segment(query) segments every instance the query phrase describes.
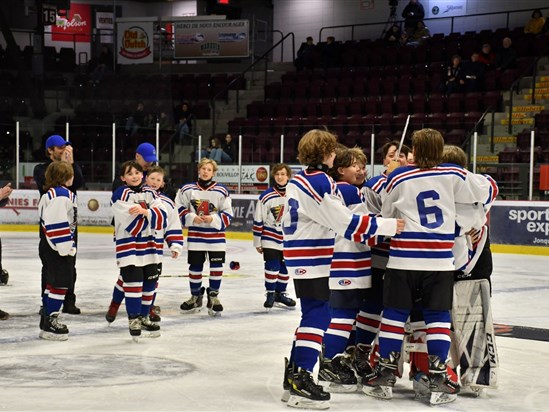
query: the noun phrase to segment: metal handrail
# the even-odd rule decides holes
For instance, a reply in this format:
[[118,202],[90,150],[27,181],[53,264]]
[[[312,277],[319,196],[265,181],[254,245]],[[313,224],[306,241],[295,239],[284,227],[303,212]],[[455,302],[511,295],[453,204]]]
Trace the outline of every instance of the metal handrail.
[[[506,23],[506,28],[509,28],[509,16],[514,13],[530,12],[533,10],[530,8],[528,9],[520,9],[497,12],[480,13],[474,14],[469,14],[461,16],[454,16],[448,17],[426,18],[422,21],[438,21],[450,19],[451,21],[450,32],[453,33],[454,27],[454,23],[455,19],[460,19],[474,17],[486,16],[490,15],[490,16],[503,14],[507,14]],[[351,40],[354,40],[354,28],[357,27],[366,26],[383,25],[387,23],[386,21],[379,21],[381,22],[368,23],[352,24],[344,25],[326,26],[322,27],[319,31],[319,42],[323,41],[322,40],[322,34],[323,30],[328,29],[351,28]],[[400,24],[405,20],[399,20],[394,22]],[[544,7],[538,9],[543,10],[549,9],[549,7]]]
[[[255,67],[259,62],[263,61],[265,62],[264,75],[264,84],[267,85],[267,71],[268,55],[277,47],[282,44],[288,37],[292,37],[292,61],[295,57],[295,36],[293,32],[289,32],[257,59],[252,63],[220,91],[210,99],[210,105],[212,116],[212,135],[215,135],[216,122],[215,103],[217,98],[225,93],[227,93],[231,86],[241,79],[245,79],[245,74]],[[236,91],[236,108],[237,114],[240,110],[239,101],[239,88]]]
[[519,89],[520,81],[527,76],[528,72],[532,71],[532,92],[531,103],[533,106],[536,102],[535,96],[536,86],[535,86],[537,74],[537,67],[540,59],[549,55],[549,48],[548,48],[538,56],[536,58],[514,81],[509,89],[510,93],[509,109],[508,122],[508,133],[512,133],[512,126],[513,104],[513,93],[515,90],[518,95]]
[[[485,109],[485,110],[473,127],[467,134],[465,141],[461,144],[461,148],[466,149],[469,145],[469,148],[466,150],[469,156],[467,157],[470,157],[470,145],[471,138],[478,129],[479,125],[483,122],[487,114],[490,112],[494,113],[495,109],[490,106]],[[493,142],[493,121],[492,124],[492,139],[491,139]]]
[[466,146],[469,142],[471,137],[475,131],[479,131],[478,130],[479,125],[483,122],[488,112],[495,110],[490,106],[485,109],[485,110],[473,127],[468,133],[468,135],[466,139],[462,144],[462,148]]
[[[270,30],[264,31],[266,30],[260,30],[262,31],[258,31],[258,33],[277,33],[281,35],[281,38],[284,38],[284,34],[282,31],[278,30]],[[284,44],[282,44],[281,47],[281,63],[284,59]]]

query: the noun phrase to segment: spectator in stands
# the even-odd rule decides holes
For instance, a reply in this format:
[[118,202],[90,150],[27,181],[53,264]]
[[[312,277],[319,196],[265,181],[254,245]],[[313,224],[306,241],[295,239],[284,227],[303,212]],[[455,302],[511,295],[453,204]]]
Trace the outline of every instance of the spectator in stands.
[[482,91],[484,87],[484,77],[485,67],[483,63],[479,61],[479,53],[473,52],[471,56],[471,60],[464,65],[463,73],[464,85],[464,91],[468,93],[469,92],[475,92]]
[[399,46],[406,46],[408,45],[409,37],[408,33],[405,31],[403,31],[399,39]]
[[386,33],[384,37],[384,40],[391,45],[398,45],[402,33],[400,27],[396,24],[394,24]]
[[148,129],[156,130],[156,124],[158,121],[160,130],[173,130],[173,125],[169,118],[167,114],[163,111],[159,115],[151,113],[147,115],[146,114],[144,126],[147,130]]
[[232,162],[234,163],[237,159],[237,144],[233,139],[231,134],[227,133],[225,137],[225,141],[222,145],[223,151],[231,160],[228,162]]
[[549,34],[549,12],[547,18],[545,18],[545,22],[544,25],[542,29],[542,33]]
[[160,130],[168,130],[172,129],[172,123],[169,117],[165,111],[161,111],[158,120]]
[[339,47],[337,43],[335,43],[335,36],[328,36],[326,43],[322,49],[322,59],[324,68],[328,68],[339,67],[340,63],[339,54]]
[[210,146],[202,151],[202,157],[206,157],[219,163],[230,163],[235,160],[237,151],[236,144],[233,140],[231,134],[226,134],[224,143],[221,143],[217,137],[212,137],[210,140]]
[[542,15],[541,9],[535,9],[532,14],[530,19],[527,23],[524,29],[524,33],[528,34],[529,33],[536,35],[542,33],[545,23],[545,19]]
[[494,52],[492,51],[491,44],[489,43],[484,43],[482,46],[481,51],[479,54],[478,60],[485,65],[485,68],[489,69],[494,67],[495,66],[496,56]]
[[313,59],[315,50],[315,46],[313,42],[313,38],[310,36],[306,38],[306,42],[302,43],[297,53],[297,57],[295,60],[294,65],[296,66],[296,70],[300,71],[304,69],[313,70],[314,68],[314,61]]
[[509,68],[514,68],[516,64],[516,60],[517,56],[516,50],[512,46],[512,41],[509,37],[505,37],[502,41],[502,48],[498,52],[496,56],[496,70],[503,71]]
[[411,35],[408,43],[411,44],[417,45],[421,44],[427,39],[430,37],[430,32],[428,28],[426,26],[423,21],[418,21],[416,24],[416,28]]
[[180,107],[177,107],[174,112],[174,118],[176,123],[175,128],[175,133],[173,137],[177,139],[180,144],[184,142],[186,136],[191,136],[192,132],[193,125],[194,115],[191,110],[188,102],[183,102]]
[[461,56],[455,54],[452,58],[451,64],[448,66],[445,84],[445,91],[447,94],[454,93],[462,91],[465,83],[463,75],[463,68],[461,60]]
[[98,83],[108,74],[113,72],[113,55],[109,47],[104,44],[101,48],[101,52],[95,61],[94,66],[90,74],[91,79],[93,83]]
[[405,20],[405,32],[406,30],[410,36],[416,31],[418,21],[423,21],[425,14],[423,5],[417,0],[410,0],[408,5],[403,9],[402,16]]
[[135,135],[138,131],[140,127],[143,127],[145,120],[145,107],[143,102],[139,102],[135,111],[129,116],[127,120],[125,129],[127,134],[131,136]]

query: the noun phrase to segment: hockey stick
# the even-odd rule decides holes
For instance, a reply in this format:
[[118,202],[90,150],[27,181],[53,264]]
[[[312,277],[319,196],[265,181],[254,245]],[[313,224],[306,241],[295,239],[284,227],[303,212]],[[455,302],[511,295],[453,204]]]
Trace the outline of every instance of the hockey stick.
[[409,122],[411,116],[409,115],[408,115],[404,129],[402,135],[399,145],[398,150],[396,151],[394,159],[390,161],[387,167],[386,172],[388,174],[395,170],[400,165],[399,158],[400,154],[406,134],[408,128]]
[[396,159],[398,160],[403,144],[407,131],[411,115],[408,115],[407,118],[404,129],[399,145],[398,149],[396,153]]

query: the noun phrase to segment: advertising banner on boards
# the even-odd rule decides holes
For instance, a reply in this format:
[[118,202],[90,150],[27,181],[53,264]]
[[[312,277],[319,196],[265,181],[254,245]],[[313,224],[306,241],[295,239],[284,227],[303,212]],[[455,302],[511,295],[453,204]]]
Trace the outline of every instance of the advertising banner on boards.
[[492,244],[534,246],[549,246],[549,202],[503,201],[497,203],[491,208],[490,215],[490,235]]

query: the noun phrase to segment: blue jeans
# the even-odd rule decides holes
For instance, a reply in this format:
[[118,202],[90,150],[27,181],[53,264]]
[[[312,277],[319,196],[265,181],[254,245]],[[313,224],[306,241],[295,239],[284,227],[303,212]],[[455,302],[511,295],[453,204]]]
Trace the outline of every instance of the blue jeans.
[[209,156],[210,159],[214,160],[218,163],[223,163],[232,162],[232,161],[231,157],[226,154],[221,148],[213,148],[210,153]]

